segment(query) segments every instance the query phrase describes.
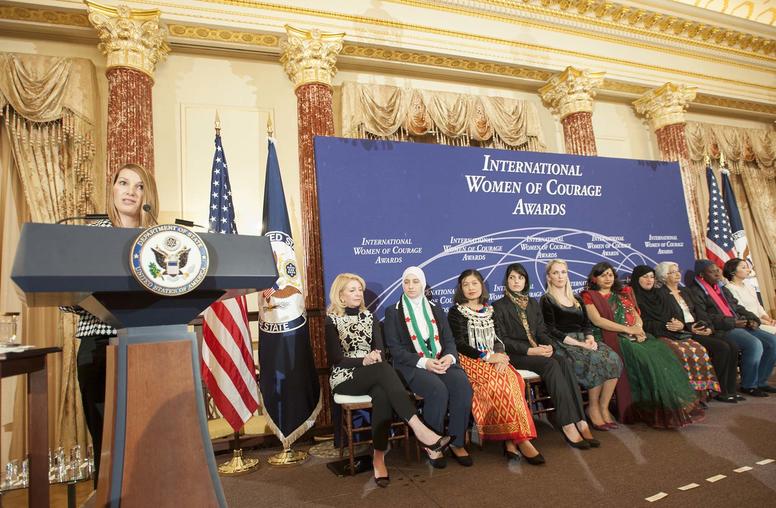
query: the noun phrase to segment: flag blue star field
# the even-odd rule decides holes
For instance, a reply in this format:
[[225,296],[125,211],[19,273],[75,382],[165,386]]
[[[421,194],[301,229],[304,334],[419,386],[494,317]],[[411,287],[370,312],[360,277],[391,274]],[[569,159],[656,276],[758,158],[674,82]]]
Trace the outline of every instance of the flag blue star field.
[[262,234],[270,238],[279,277],[272,289],[261,294],[259,305],[259,325],[260,333],[259,348],[260,380],[259,385],[263,407],[270,427],[286,449],[314,424],[321,407],[321,391],[311,348],[303,294],[303,286],[298,267],[274,140],[269,139],[264,199]]
[[237,234],[234,209],[231,199],[232,195],[230,187],[226,157],[223,148],[220,134],[216,134],[215,143],[216,149],[213,160],[209,214],[209,231],[215,233],[224,233]]
[[715,175],[713,173],[711,166],[707,166],[707,180],[709,191],[709,210],[707,231],[705,245],[707,258],[722,268],[725,262],[735,256],[735,251],[730,224],[727,211],[724,204]]

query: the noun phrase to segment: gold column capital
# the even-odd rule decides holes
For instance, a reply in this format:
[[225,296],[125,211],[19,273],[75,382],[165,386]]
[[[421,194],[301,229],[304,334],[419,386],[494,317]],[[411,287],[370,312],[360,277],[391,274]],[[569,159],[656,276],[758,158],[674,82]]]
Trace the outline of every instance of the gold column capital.
[[648,119],[653,130],[657,130],[668,125],[685,123],[685,117],[684,113],[690,102],[696,98],[697,87],[668,82],[658,88],[646,92],[640,98],[633,102],[636,111]]
[[592,112],[593,102],[597,88],[603,83],[605,72],[591,72],[587,70],[582,70],[569,66],[562,73],[552,76],[545,85],[538,90],[542,99],[553,114],[558,115],[560,120],[573,113],[582,112]]
[[161,13],[158,9],[142,10],[132,9],[122,4],[115,7],[103,5],[89,0],[84,0],[88,10],[88,19],[97,30],[100,38],[99,50],[107,56],[107,68],[128,67],[141,71],[153,78],[156,65],[166,57],[170,50],[167,40],[167,29],[159,23]]
[[288,40],[284,43],[280,61],[289,77],[295,88],[308,83],[320,83],[331,86],[333,78],[337,71],[336,66],[336,59],[343,46],[344,33],[329,33],[316,30],[305,30],[285,25]]

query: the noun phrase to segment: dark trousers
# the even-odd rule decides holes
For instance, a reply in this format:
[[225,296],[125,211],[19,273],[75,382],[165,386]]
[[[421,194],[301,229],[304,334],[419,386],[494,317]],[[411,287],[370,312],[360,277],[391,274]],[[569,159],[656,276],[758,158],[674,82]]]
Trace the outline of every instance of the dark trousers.
[[737,374],[736,369],[737,363],[738,347],[732,339],[727,339],[722,335],[713,335],[705,336],[693,335],[693,339],[705,347],[711,358],[723,395],[734,394],[736,389],[736,378]]
[[465,372],[457,364],[451,366],[445,374],[436,374],[424,369],[416,369],[414,376],[409,386],[414,393],[423,397],[423,418],[426,424],[438,434],[444,435],[444,417],[449,414],[448,433],[453,439],[452,444],[457,447],[463,447],[465,443],[465,434],[470,420],[473,391]]
[[415,406],[396,372],[391,365],[383,361],[375,364],[356,368],[352,378],[336,386],[333,392],[344,395],[363,395],[368,394],[372,399],[372,436],[374,448],[381,451],[387,450],[389,433],[393,410],[397,413],[402,420],[407,421],[416,414]]
[[81,338],[81,342],[77,354],[77,372],[86,422],[93,444],[95,474],[94,481],[96,487],[99,474],[104,417],[106,374],[106,350],[110,337],[106,336],[90,336]]
[[515,368],[533,371],[539,375],[551,398],[555,407],[557,422],[561,426],[577,422],[585,418],[582,398],[577,377],[569,360],[556,354],[551,357],[520,355],[510,354],[510,361]]

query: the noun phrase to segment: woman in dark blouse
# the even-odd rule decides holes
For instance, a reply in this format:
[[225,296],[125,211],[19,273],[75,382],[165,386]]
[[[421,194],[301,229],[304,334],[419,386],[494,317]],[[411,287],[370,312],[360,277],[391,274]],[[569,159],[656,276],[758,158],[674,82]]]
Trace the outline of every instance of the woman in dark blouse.
[[496,335],[503,341],[512,365],[519,369],[526,369],[539,374],[555,406],[557,422],[562,426],[562,433],[567,442],[573,447],[583,449],[600,446],[600,442],[593,437],[585,418],[579,383],[568,358],[557,354],[553,345],[553,340],[545,325],[539,304],[536,300],[528,296],[530,282],[525,268],[518,262],[507,267],[504,281],[505,295],[493,304]]
[[357,275],[346,273],[337,276],[332,284],[330,292],[330,305],[327,310],[326,327],[326,341],[328,358],[331,365],[330,385],[333,393],[347,395],[369,395],[372,400],[372,428],[374,451],[373,463],[375,484],[385,488],[390,481],[384,459],[388,444],[388,437],[393,410],[409,424],[419,441],[425,444],[434,452],[442,451],[450,441],[449,436],[441,437],[425,425],[416,414],[416,409],[395,370],[384,360],[382,339],[379,324],[363,304],[364,280]]
[[525,399],[525,384],[517,370],[510,365],[509,358],[504,352],[504,345],[496,335],[493,319],[493,309],[488,303],[488,294],[482,275],[476,270],[469,269],[462,272],[458,279],[454,299],[455,303],[448,312],[448,320],[455,339],[461,365],[468,377],[473,389],[472,412],[480,441],[492,440],[504,442],[504,453],[509,460],[518,459],[517,448],[531,465],[539,465],[546,461],[530,442],[537,436],[532,416]]
[[546,268],[547,291],[540,299],[543,316],[549,332],[554,339],[557,353],[561,356],[567,356],[573,365],[581,385],[588,389],[588,414],[594,429],[606,431],[618,427],[609,410],[609,406],[622,370],[622,361],[614,351],[600,340],[596,340],[592,332],[592,326],[580,301],[573,295],[568,277],[567,265],[565,261],[557,259],[549,262]]

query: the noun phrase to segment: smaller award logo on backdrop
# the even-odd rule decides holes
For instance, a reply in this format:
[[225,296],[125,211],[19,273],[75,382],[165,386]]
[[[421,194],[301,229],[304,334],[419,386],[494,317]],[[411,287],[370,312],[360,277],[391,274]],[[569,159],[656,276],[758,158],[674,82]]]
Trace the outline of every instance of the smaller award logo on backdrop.
[[196,233],[185,227],[173,224],[160,224],[147,229],[141,233],[135,241],[130,251],[130,269],[136,280],[145,288],[154,293],[167,296],[175,296],[185,294],[197,288],[207,274],[209,263],[209,257],[207,247]]

